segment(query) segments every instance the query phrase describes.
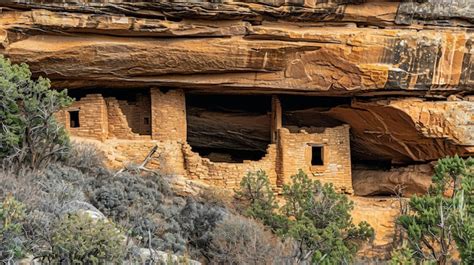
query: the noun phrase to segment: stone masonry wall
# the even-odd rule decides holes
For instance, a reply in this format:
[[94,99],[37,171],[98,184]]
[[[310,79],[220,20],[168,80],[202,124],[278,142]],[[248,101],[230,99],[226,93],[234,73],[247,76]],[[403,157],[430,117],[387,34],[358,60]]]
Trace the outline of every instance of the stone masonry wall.
[[[281,158],[279,160],[279,168],[282,179],[278,182],[288,183],[291,182],[290,177],[296,173],[301,169],[311,177],[312,176],[324,183],[332,182],[337,189],[344,192],[352,193],[351,161],[350,152],[349,125],[343,125],[332,128],[305,128],[301,128],[296,132],[292,132],[287,128],[283,128],[279,130],[279,145]],[[315,166],[311,165],[312,145],[318,145],[323,146],[323,158],[324,164],[320,166]],[[322,129],[324,131],[317,131]]]
[[[133,132],[129,125],[133,121],[132,117],[141,117],[145,114],[146,105],[141,111],[135,111],[137,107],[115,98],[104,98],[98,94],[91,94],[74,103],[69,109],[58,114],[62,121],[69,126],[69,110],[79,110],[80,128],[73,128],[65,127],[75,136],[93,138],[103,141],[110,147],[108,157],[113,165],[120,167],[129,162],[140,163],[156,144],[159,148],[153,160],[148,166],[159,170],[165,174],[185,175],[191,179],[196,179],[215,186],[231,189],[237,188],[242,178],[250,171],[264,170],[269,177],[272,185],[276,189],[291,182],[290,177],[301,169],[311,177],[318,179],[323,183],[332,182],[336,188],[344,192],[352,193],[349,129],[349,125],[344,125],[332,128],[281,128],[277,130],[277,142],[268,146],[266,155],[258,161],[252,161],[246,160],[242,163],[213,162],[192,151],[191,146],[186,143],[186,115],[185,96],[183,90],[172,90],[164,91],[154,88],[150,90],[151,100],[151,124],[152,138],[147,139]],[[312,145],[323,146],[323,165],[311,165]],[[131,116],[126,116],[124,112]]]
[[[108,126],[107,107],[104,98],[99,94],[88,94],[88,95],[75,102],[68,108],[57,113],[58,121],[62,122],[67,131],[73,136],[91,138],[103,141],[108,137]],[[70,123],[70,111],[79,111],[79,127],[75,128],[71,128]]]
[[157,140],[162,140],[177,141],[183,143],[186,141],[186,113],[185,96],[183,90],[179,89],[175,90],[162,91],[157,88],[153,88],[150,90],[151,98],[151,109],[152,135],[152,139]]
[[136,96],[136,100],[131,101],[127,100],[118,100],[118,102],[122,111],[126,117],[129,126],[133,132],[142,135],[151,135],[151,104],[149,95],[138,94]]
[[138,135],[132,132],[132,131],[128,124],[127,118],[123,112],[117,99],[110,97],[105,99],[107,104],[108,119],[109,137],[113,137],[121,139],[133,139],[138,137]]
[[246,160],[242,163],[211,162],[208,158],[204,158],[191,150],[191,146],[186,143],[183,147],[184,159],[187,176],[192,179],[198,179],[206,183],[211,185],[228,189],[233,189],[238,187],[242,179],[249,171],[254,172],[260,169],[264,170],[267,174],[273,187],[275,188],[277,183],[276,161],[277,153],[277,148],[275,144],[271,144],[268,146],[266,155],[261,159],[257,161],[252,161]]
[[182,149],[183,145],[179,142],[147,140],[137,139],[131,140],[111,139],[104,142],[104,145],[107,146],[106,154],[109,166],[116,168],[121,168],[130,163],[138,164],[142,162],[154,146],[158,146],[157,151],[147,166],[149,168],[159,170],[161,174],[174,175],[186,175],[184,167],[184,162]]

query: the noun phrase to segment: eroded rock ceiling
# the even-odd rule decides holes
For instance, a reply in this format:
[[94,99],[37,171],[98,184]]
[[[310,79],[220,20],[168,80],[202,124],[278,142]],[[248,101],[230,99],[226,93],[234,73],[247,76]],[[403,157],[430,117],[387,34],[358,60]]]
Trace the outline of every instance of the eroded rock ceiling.
[[[412,2],[350,0],[344,1],[295,1],[273,0],[221,1],[62,1],[30,1],[0,0],[0,52],[15,62],[27,62],[35,75],[48,76],[55,88],[81,89],[86,88],[145,88],[155,86],[178,87],[202,93],[235,93],[353,97],[350,103],[315,111],[307,108],[288,111],[297,123],[310,126],[317,123],[319,118],[351,124],[353,154],[361,160],[386,159],[396,164],[429,161],[451,154],[472,155],[474,151],[473,86],[474,82],[473,49],[474,4],[469,1],[455,1],[435,0]],[[190,109],[190,119],[208,130],[196,131],[196,139],[229,139],[242,136],[229,147],[235,149],[261,148],[268,136],[263,127],[266,116],[255,116],[246,124],[241,124],[237,114],[220,116],[236,128],[224,128],[203,110],[199,115],[193,115],[197,109]],[[243,134],[239,126],[248,128]]]

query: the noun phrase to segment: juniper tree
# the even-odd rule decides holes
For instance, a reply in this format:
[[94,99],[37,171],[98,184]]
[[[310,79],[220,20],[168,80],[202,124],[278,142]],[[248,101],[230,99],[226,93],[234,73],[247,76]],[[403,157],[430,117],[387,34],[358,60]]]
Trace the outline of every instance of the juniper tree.
[[421,262],[435,262],[439,264],[446,264],[452,257],[453,250],[456,245],[461,257],[463,264],[474,264],[474,177],[473,173],[474,165],[474,158],[465,160],[457,156],[440,159],[435,168],[435,174],[432,179],[433,183],[426,195],[412,197],[409,202],[410,213],[400,216],[398,220],[406,234],[408,246],[414,258]]
[[39,168],[58,158],[68,149],[68,138],[62,126],[57,123],[54,114],[62,108],[70,104],[73,100],[68,97],[65,90],[61,92],[50,89],[50,80],[41,77],[36,80],[32,80],[32,74],[26,64],[13,64],[2,56],[0,58],[0,160],[10,165],[28,165],[32,168]]
[[331,184],[322,185],[319,181],[310,179],[301,169],[296,175],[292,176],[292,183],[283,187],[283,197],[285,202],[282,207],[277,207],[273,196],[268,194],[270,190],[268,178],[262,171],[248,175],[242,180],[240,189],[237,193],[240,199],[246,198],[250,201],[246,213],[261,220],[272,228],[274,232],[284,238],[292,238],[295,243],[295,250],[293,254],[294,262],[299,263],[310,262],[314,264],[347,264],[351,262],[362,242],[367,240],[373,236],[374,231],[366,222],[362,222],[357,226],[353,224],[350,212],[353,208],[353,204],[346,195],[337,193]]

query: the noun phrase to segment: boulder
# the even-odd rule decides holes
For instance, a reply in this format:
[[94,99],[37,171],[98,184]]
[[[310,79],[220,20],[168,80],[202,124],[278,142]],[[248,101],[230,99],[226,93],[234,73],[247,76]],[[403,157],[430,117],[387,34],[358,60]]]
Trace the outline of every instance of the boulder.
[[386,171],[380,170],[366,170],[354,169],[352,174],[354,194],[360,196],[387,195],[393,195],[410,196],[414,194],[423,194],[427,192],[430,185],[433,172],[431,165],[419,165],[397,168]]

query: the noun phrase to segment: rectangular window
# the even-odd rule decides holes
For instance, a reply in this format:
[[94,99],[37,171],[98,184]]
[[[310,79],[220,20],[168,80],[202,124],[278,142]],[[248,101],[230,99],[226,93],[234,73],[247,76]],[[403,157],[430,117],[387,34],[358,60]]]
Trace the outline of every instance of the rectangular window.
[[324,151],[322,146],[311,146],[312,150],[312,152],[311,165],[315,166],[319,166],[324,165],[323,157]]
[[144,125],[149,125],[149,119],[150,118],[146,117],[144,119]]
[[70,127],[71,128],[76,128],[80,127],[79,118],[79,110],[74,110],[76,111],[69,111]]

